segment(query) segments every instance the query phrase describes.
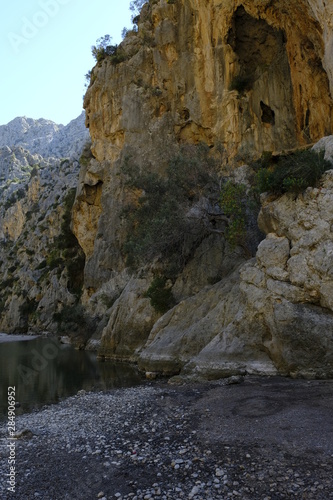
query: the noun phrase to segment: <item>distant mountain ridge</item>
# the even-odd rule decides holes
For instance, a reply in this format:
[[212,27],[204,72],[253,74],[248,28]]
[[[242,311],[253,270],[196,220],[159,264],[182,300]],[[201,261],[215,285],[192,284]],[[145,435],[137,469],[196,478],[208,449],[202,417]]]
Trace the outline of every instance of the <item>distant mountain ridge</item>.
[[73,120],[66,126],[57,124],[50,120],[42,119],[35,120],[31,118],[23,117],[17,117],[5,125],[0,126],[0,147],[21,147],[27,150],[32,154],[37,154],[41,155],[45,158],[53,157],[58,158],[65,158],[77,159],[80,155],[85,144],[89,139],[89,132],[85,126],[85,113],[83,112],[77,118]]
[[6,125],[0,127],[0,331],[25,332],[29,330],[58,332],[60,319],[56,316],[63,308],[75,305],[79,301],[76,294],[83,281],[84,255],[70,229],[71,211],[77,187],[80,168],[80,160],[85,146],[89,138],[89,134],[84,125],[84,113],[66,126],[56,124],[50,120],[21,117],[16,118]]

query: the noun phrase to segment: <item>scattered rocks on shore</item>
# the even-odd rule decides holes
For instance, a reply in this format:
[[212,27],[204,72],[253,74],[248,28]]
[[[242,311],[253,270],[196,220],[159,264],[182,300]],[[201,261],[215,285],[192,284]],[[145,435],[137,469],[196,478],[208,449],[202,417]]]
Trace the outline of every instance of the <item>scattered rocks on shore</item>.
[[[16,463],[16,498],[29,500],[39,498],[46,500],[79,499],[126,500],[177,499],[212,500],[233,498],[262,500],[292,498],[326,500],[333,497],[333,479],[331,474],[333,463],[333,381],[307,381],[280,379],[245,378],[244,383],[235,385],[216,382],[171,387],[163,382],[152,382],[136,388],[115,390],[105,393],[81,393],[60,403],[17,418]],[[0,497],[5,500],[14,495],[7,490],[8,459],[6,423],[0,425]]]

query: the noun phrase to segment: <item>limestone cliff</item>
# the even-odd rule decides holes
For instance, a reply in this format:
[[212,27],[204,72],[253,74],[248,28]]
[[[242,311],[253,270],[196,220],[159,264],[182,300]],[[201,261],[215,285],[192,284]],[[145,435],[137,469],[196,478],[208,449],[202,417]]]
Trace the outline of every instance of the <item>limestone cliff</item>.
[[[128,33],[113,57],[101,58],[91,73],[91,81],[85,97],[86,122],[92,141],[91,156],[81,168],[73,216],[73,229],[86,256],[82,303],[91,316],[101,321],[89,347],[98,348],[101,356],[138,361],[143,370],[175,373],[179,371],[217,376],[243,371],[269,373],[332,375],[331,284],[327,257],[331,243],[329,200],[331,196],[331,174],[327,174],[320,189],[310,189],[298,196],[286,195],[276,200],[264,199],[259,219],[260,229],[268,235],[262,243],[259,232],[250,232],[246,246],[231,246],[226,239],[225,220],[217,198],[202,189],[189,191],[185,218],[200,220],[205,227],[198,238],[188,240],[182,269],[164,285],[172,292],[176,305],[164,314],[154,308],[147,292],[166,262],[156,255],[133,273],[124,250],[128,236],[124,222],[124,210],[136,211],[145,193],[145,184],[129,191],[124,166],[134,165],[139,176],[148,173],[156,180],[167,178],[169,166],[185,144],[206,144],[219,166],[220,179],[227,176],[248,185],[251,169],[240,167],[265,151],[280,152],[310,145],[333,132],[333,7],[327,3],[310,0],[232,0],[198,2],[193,0],[151,1],[144,4],[135,29]],[[254,254],[259,243],[256,259],[244,264]],[[316,346],[314,357],[305,353]],[[327,333],[320,337],[320,327]]]
[[[90,86],[85,97],[86,121],[92,140],[92,152],[96,160],[81,173],[80,191],[74,228],[83,248],[88,245],[87,250],[89,258],[86,270],[87,288],[96,289],[109,279],[113,271],[119,272],[124,266],[118,251],[119,231],[119,213],[124,202],[123,193],[117,170],[123,158],[134,151],[138,164],[159,173],[166,167],[161,158],[168,158],[172,149],[181,142],[197,143],[202,140],[212,148],[225,147],[225,161],[233,157],[243,161],[263,151],[281,151],[316,141],[332,132],[332,97],[329,88],[333,86],[330,29],[332,18],[331,8],[304,0],[300,2],[272,1],[231,1],[198,3],[187,0],[171,2],[162,1],[146,3],[141,12],[138,32],[130,32],[120,46],[126,60],[116,65],[106,58],[93,69]],[[95,240],[97,225],[103,229]],[[87,234],[87,226],[96,228]]]
[[[82,143],[86,140],[87,136],[81,116],[66,127],[67,133],[59,139],[59,131],[64,128],[46,120],[16,119],[6,126],[0,127],[0,142],[8,144],[0,149],[0,283],[0,331],[16,333],[27,331],[61,333],[70,329],[77,338],[78,344],[82,342],[80,328],[87,328],[79,303],[83,277],[84,255],[70,229],[71,211],[75,195],[80,166],[78,160],[82,152]],[[33,150],[39,149],[46,154],[47,158],[24,149],[21,145],[28,145]],[[74,155],[71,159],[60,158],[63,152]]]
[[93,141],[93,152],[99,161],[116,159],[124,144],[134,144],[141,148],[143,154],[151,149],[161,131],[164,138],[193,141],[203,140],[211,145],[221,140],[229,152],[248,153],[265,150],[279,150],[318,140],[332,131],[332,47],[332,7],[327,3],[304,0],[296,2],[283,0],[237,1],[232,0],[199,2],[187,0],[164,1],[146,3],[141,14],[138,33],[130,33],[121,45],[128,60],[116,66],[105,60],[93,70],[92,83],[85,100],[88,124]]
[[[282,327],[267,327],[268,317],[277,323],[269,287],[276,286],[284,304],[293,289],[292,304],[314,303],[316,307],[327,307],[328,295],[319,300],[313,289],[304,292],[301,284],[292,281],[295,271],[286,268],[291,244],[290,235],[277,233],[275,228],[259,248],[257,262],[240,268],[261,240],[259,233],[252,233],[246,248],[229,246],[224,234],[225,229],[217,198],[204,192],[187,195],[195,200],[187,204],[186,218],[201,217],[206,228],[197,240],[188,242],[184,265],[168,284],[178,305],[165,314],[157,313],[146,293],[163,264],[156,256],[133,274],[130,270],[124,249],[127,237],[123,219],[124,210],[136,210],[144,189],[129,192],[123,166],[133,162],[139,176],[146,172],[164,178],[183,144],[208,144],[214,159],[219,158],[220,172],[244,182],[244,168],[236,168],[266,151],[276,152],[310,144],[332,133],[333,104],[332,9],[327,3],[308,0],[295,1],[211,0],[199,3],[193,0],[159,1],[146,2],[138,19],[138,28],[128,32],[114,57],[102,58],[91,72],[91,81],[85,97],[86,121],[92,140],[92,156],[81,169],[73,216],[73,229],[86,256],[82,302],[87,311],[101,322],[90,346],[98,347],[102,331],[100,354],[123,359],[138,360],[143,369],[172,372],[182,369],[200,354],[204,360],[205,345],[218,340],[217,357],[222,360],[215,372],[231,372],[233,355],[237,372],[243,359],[245,368],[265,372],[292,372],[275,339]],[[270,244],[280,263],[268,266],[261,254],[270,255]],[[278,310],[292,319],[300,315],[301,306],[284,310],[282,305]],[[261,305],[251,303],[258,294],[265,294],[260,314],[253,311]],[[257,288],[251,288],[250,273],[256,273]],[[246,326],[252,309],[252,327]],[[267,233],[267,226],[261,222],[262,229]],[[220,331],[229,331],[224,338]]]
[[[6,292],[2,298],[2,329],[73,330],[81,345],[98,350],[101,356],[138,362],[142,370],[173,374],[218,377],[241,372],[325,377],[333,375],[333,345],[331,253],[332,239],[332,171],[326,172],[318,185],[297,193],[262,197],[258,230],[255,209],[246,206],[245,237],[232,240],[232,195],[224,209],[220,199],[222,188],[236,182],[235,198],[250,196],[253,174],[251,162],[269,150],[276,159],[281,151],[312,147],[324,149],[330,162],[333,125],[333,6],[313,0],[173,0],[151,0],[143,6],[136,28],[128,32],[121,45],[104,54],[93,69],[84,104],[92,144],[81,156],[79,178],[75,180],[77,163],[54,160],[45,168],[33,169],[36,162],[44,162],[12,148],[3,151],[15,169],[14,155],[26,157],[24,192],[12,198],[0,209],[3,250],[15,261],[8,267],[8,257],[0,269]],[[29,133],[30,122],[21,119],[13,125],[23,131],[33,148],[36,133]],[[61,138],[67,137],[62,129],[46,132],[47,144],[55,133],[58,154],[63,151]],[[65,190],[78,182],[72,214]],[[75,245],[71,249],[69,223],[71,214],[71,225],[85,257]],[[57,196],[45,179],[56,169]],[[6,189],[16,191],[14,172]],[[29,231],[36,237],[25,240]]]
[[[278,198],[264,196],[258,223],[267,236],[259,245],[256,258],[241,266],[230,276],[213,286],[182,302],[166,314],[154,325],[147,343],[139,357],[139,365],[149,371],[162,371],[169,373],[193,374],[213,378],[239,373],[280,374],[311,377],[331,377],[333,373],[333,331],[332,276],[333,170],[329,170],[323,177],[320,185],[316,188],[309,188],[299,195],[288,193]],[[320,142],[316,148],[326,148],[327,156],[333,162],[333,136]]]

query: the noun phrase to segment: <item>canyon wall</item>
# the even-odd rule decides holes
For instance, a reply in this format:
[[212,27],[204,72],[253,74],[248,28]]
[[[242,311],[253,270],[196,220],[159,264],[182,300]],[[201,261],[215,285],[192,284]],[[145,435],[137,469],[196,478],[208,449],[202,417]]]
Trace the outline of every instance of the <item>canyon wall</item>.
[[[331,284],[323,255],[331,244],[329,199],[332,195],[330,173],[325,176],[321,190],[309,190],[298,196],[287,195],[272,201],[264,200],[259,219],[261,231],[267,234],[266,238],[258,232],[252,237],[252,250],[231,246],[221,231],[213,231],[196,246],[180,273],[168,284],[177,304],[164,314],[156,311],[146,293],[159,269],[158,259],[133,273],[128,267],[124,250],[126,235],[122,214],[130,196],[124,175],[124,165],[134,162],[138,171],[165,177],[168,166],[183,145],[205,143],[220,164],[220,174],[248,181],[243,166],[267,151],[276,153],[310,146],[333,132],[333,39],[332,35],[333,7],[324,2],[272,0],[231,0],[199,2],[195,0],[147,1],[137,19],[137,29],[129,31],[117,51],[121,58],[103,57],[92,70],[90,84],[85,97],[86,122],[92,140],[91,157],[81,169],[73,216],[73,230],[86,256],[82,303],[89,313],[103,319],[88,348],[98,348],[100,356],[135,361],[146,371],[219,376],[246,371],[256,373],[276,373],[326,376],[332,374],[332,324],[330,294]],[[245,263],[252,255],[260,242],[256,258]],[[313,357],[306,353],[313,348],[317,351]],[[309,218],[308,224],[304,219],[303,211]]]
[[[126,61],[116,64],[106,58],[93,68],[90,86],[85,97],[86,123],[90,131],[94,161],[81,173],[78,200],[75,213],[74,230],[87,253],[86,282],[92,293],[110,278],[113,272],[123,271],[124,265],[119,250],[119,213],[125,201],[118,170],[123,158],[133,154],[139,166],[150,171],[163,172],[166,162],[179,143],[203,141],[213,149],[224,148],[226,162],[236,159],[240,163],[265,151],[280,151],[315,142],[332,131],[332,67],[330,31],[332,16],[331,7],[314,8],[313,2],[267,1],[229,1],[200,3],[187,0],[170,1],[148,2],[142,9],[137,32],[130,32],[120,46]],[[95,238],[98,225],[100,237]]]
[[[280,197],[265,195],[262,199],[262,206],[259,216],[259,225],[267,236],[259,245],[255,258],[242,265],[232,274],[211,287],[207,287],[194,296],[182,301],[155,324],[145,347],[139,354],[139,364],[144,370],[168,373],[215,378],[241,373],[264,374],[278,374],[309,377],[331,377],[333,373],[333,305],[332,301],[333,209],[333,169],[324,174],[319,186],[315,188],[308,187],[301,195],[287,193]],[[333,136],[320,141],[316,148],[325,148],[327,158],[333,163]]]
[[70,229],[71,211],[75,196],[80,166],[79,161],[82,154],[82,148],[89,138],[82,115],[65,127],[46,120],[35,120],[23,117],[18,117],[6,125],[0,127],[0,249],[0,332],[17,333],[31,331],[38,333],[64,334],[71,330],[73,341],[81,345],[87,329],[79,303],[79,299],[83,282],[84,254]]
[[[2,264],[2,279],[10,285],[3,297],[2,330],[21,331],[26,328],[71,334],[78,345],[97,350],[101,357],[137,362],[143,371],[213,378],[238,373],[252,373],[326,377],[333,374],[333,318],[331,262],[333,221],[331,208],[333,197],[332,171],[326,172],[318,185],[297,193],[262,197],[258,228],[255,211],[249,208],[245,240],[233,242],[228,237],[231,216],[222,210],[219,191],[229,179],[249,194],[254,171],[250,164],[268,150],[278,159],[280,152],[313,147],[325,150],[327,160],[332,162],[333,104],[333,7],[320,0],[206,0],[150,0],[143,7],[135,29],[129,31],[119,46],[101,57],[92,72],[84,103],[91,142],[80,158],[80,172],[77,180],[77,162],[52,161],[48,169],[57,173],[57,200],[52,190],[47,168],[32,169],[39,159],[27,160],[26,193],[2,207],[2,244],[6,253],[10,245],[12,265]],[[135,267],[129,258],[129,243],[139,252],[129,233],[137,234],[138,219],[131,219],[146,204],[153,185],[162,198],[170,187],[186,196],[179,206],[183,211],[184,235],[179,262],[167,263],[165,255],[145,247],[148,257]],[[84,254],[70,236],[67,188],[77,186],[70,225]],[[157,308],[152,297],[158,279],[165,303]],[[151,223],[164,225],[167,211],[159,221],[151,213]],[[28,249],[15,259],[13,245]],[[23,242],[29,231],[34,232],[33,244]],[[206,182],[198,164],[207,165]],[[171,219],[169,244],[175,245]],[[30,268],[30,285],[22,285]],[[179,201],[171,190],[171,204]],[[208,171],[214,163],[215,179]],[[127,219],[133,220],[131,231]]]
[[222,142],[230,153],[269,150],[279,150],[318,140],[332,131],[332,100],[330,92],[332,85],[332,7],[324,3],[304,0],[297,2],[279,0],[204,2],[178,0],[174,2],[151,2],[143,7],[137,32],[130,32],[121,45],[129,60],[116,66],[105,60],[94,68],[92,82],[85,99],[87,121],[93,141],[93,151],[98,160],[114,160],[124,145],[135,144],[147,152],[161,130],[165,140],[170,134],[172,139],[197,142],[203,140],[211,145]]

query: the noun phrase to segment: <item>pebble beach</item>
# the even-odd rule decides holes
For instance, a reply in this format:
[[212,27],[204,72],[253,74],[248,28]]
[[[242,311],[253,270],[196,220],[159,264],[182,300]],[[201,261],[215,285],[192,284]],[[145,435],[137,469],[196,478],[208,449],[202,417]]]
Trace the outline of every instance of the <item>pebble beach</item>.
[[221,381],[172,385],[164,381],[150,381],[138,387],[91,393],[81,392],[59,403],[16,418],[15,447],[15,493],[8,490],[8,438],[6,422],[0,422],[0,498],[4,500],[15,498],[29,500],[98,499],[139,500],[161,499],[225,500],[231,498],[260,500],[291,499],[333,499],[333,381],[319,381],[293,380],[281,378],[235,377]]

